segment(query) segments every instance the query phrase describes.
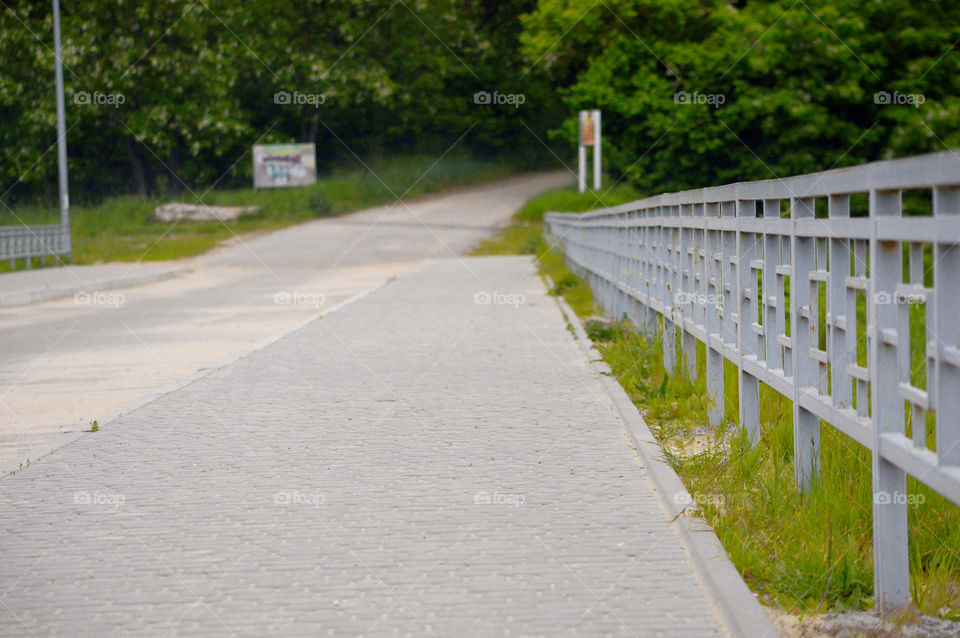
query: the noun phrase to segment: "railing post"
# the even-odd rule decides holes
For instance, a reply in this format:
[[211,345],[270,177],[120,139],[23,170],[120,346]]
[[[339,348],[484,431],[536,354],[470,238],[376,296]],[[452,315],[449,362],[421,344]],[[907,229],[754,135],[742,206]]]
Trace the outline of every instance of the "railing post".
[[[644,259],[642,273],[644,282],[646,303],[644,309],[642,331],[650,338],[658,337],[658,314],[653,307],[653,300],[657,298],[657,283],[658,272],[656,268],[656,229],[649,223],[643,226],[644,250]],[[643,218],[647,220],[655,213],[650,208],[642,212]]]
[[873,476],[873,531],[875,600],[880,613],[885,614],[909,604],[909,560],[907,528],[906,473],[885,459],[879,454],[883,433],[904,433],[904,400],[899,396],[898,341],[910,336],[896,334],[897,310],[894,304],[884,302],[893,298],[895,289],[902,276],[902,252],[900,243],[895,241],[878,241],[877,236],[878,217],[899,217],[901,208],[901,192],[872,190],[870,194],[870,212],[872,217],[873,235],[870,245],[870,279],[868,299],[868,364],[871,382],[873,433],[872,468]]
[[625,314],[626,300],[620,286],[624,284],[625,280],[624,271],[625,255],[626,251],[624,235],[620,231],[621,220],[617,218],[611,220],[611,224],[616,223],[617,227],[610,227],[611,241],[607,243],[615,252],[613,256],[613,288],[612,315],[615,320],[620,321]]
[[816,362],[810,357],[810,350],[817,342],[816,328],[811,299],[810,272],[816,269],[816,239],[809,237],[800,237],[797,232],[797,221],[815,218],[813,198],[791,198],[791,216],[793,220],[790,280],[790,309],[794,383],[793,412],[795,480],[802,490],[809,489],[819,473],[819,444],[820,440],[819,417],[801,406],[801,395],[809,388],[818,387]]
[[629,213],[625,216],[617,218],[621,226],[618,232],[621,239],[620,244],[620,279],[622,288],[620,293],[621,301],[619,318],[629,320],[633,310],[632,279],[631,239],[629,221]]
[[[954,296],[947,294],[944,282],[956,277],[960,270],[960,246],[955,236],[953,242],[941,241],[934,244],[934,285],[936,292],[933,299],[934,309],[933,343],[934,373],[928,380],[928,387],[932,388],[932,405],[936,415],[936,440],[937,464],[942,465],[960,465],[960,394],[957,390],[960,385],[960,303]],[[960,189],[953,187],[944,187],[933,190],[933,212],[935,217],[957,219],[960,215]]]
[[[722,301],[720,318],[721,316],[720,340],[723,347],[727,352],[733,351],[737,353],[730,359],[739,366],[737,316],[739,292],[739,280],[737,260],[737,237],[738,233],[734,230],[719,230],[721,286],[719,291]],[[728,218],[736,224],[737,206],[737,200],[720,202],[720,212],[721,218]],[[721,351],[721,375],[724,355]]]
[[[705,217],[706,206],[702,202],[693,206],[693,214],[696,223],[691,230],[692,236],[692,245],[693,253],[691,262],[694,274],[691,289],[695,296],[693,307],[693,325],[701,334],[706,335],[707,317],[707,295],[708,277],[705,226]],[[705,350],[705,356],[708,346]]]
[[[665,228],[661,223],[659,227],[660,240],[658,245],[660,280],[659,279],[660,293],[659,297],[663,307],[663,333],[662,338],[664,367],[667,373],[673,373],[676,368],[676,353],[677,337],[672,315],[673,303],[672,297],[674,288],[673,265],[673,229]],[[666,207],[661,205],[658,209],[658,215],[663,218]]]
[[[682,295],[682,304],[677,304],[680,308],[680,319],[681,347],[686,373],[690,379],[695,379],[697,374],[696,343],[696,338],[688,329],[687,320],[693,322],[697,307],[696,290],[696,249],[694,241],[695,230],[685,224],[680,228],[680,251],[679,260],[681,265],[680,280],[680,288],[674,296],[676,301],[678,295]],[[679,207],[681,222],[692,216],[694,205],[684,205]]]
[[634,224],[636,212],[627,213],[626,220],[627,253],[628,285],[631,295],[627,302],[627,318],[635,328],[639,328],[640,304],[636,296],[639,286],[638,258],[639,252],[639,242],[636,231],[638,227]]
[[[831,398],[834,406],[852,408],[853,404],[852,381],[846,371],[847,363],[856,363],[849,361],[848,326],[850,322],[845,280],[850,274],[850,246],[848,240],[832,237],[829,241],[829,279],[827,325],[828,346],[831,375]],[[828,200],[828,215],[830,219],[846,219],[850,218],[849,195],[833,195]]]
[[[723,297],[722,312],[722,329],[721,333],[723,344],[729,348],[736,348],[737,340],[737,328],[736,324],[738,308],[739,286],[737,263],[737,231],[723,230],[721,234],[722,258],[722,288],[721,293]],[[736,221],[737,201],[721,202],[721,217],[726,217]]]
[[707,390],[713,404],[708,414],[709,423],[714,426],[718,426],[723,422],[725,405],[724,384],[724,358],[722,353],[715,348],[716,341],[721,341],[721,322],[720,309],[722,297],[721,277],[722,273],[722,255],[718,260],[717,255],[722,253],[720,231],[707,228],[710,220],[719,217],[719,204],[707,203],[705,207],[705,254],[707,278],[706,313],[705,329],[706,333],[706,360]]
[[737,276],[738,284],[737,341],[739,384],[739,423],[746,430],[753,446],[759,442],[761,434],[759,400],[759,380],[744,369],[744,360],[758,362],[759,338],[752,327],[757,317],[757,281],[753,273],[753,266],[757,253],[757,236],[752,232],[744,232],[742,228],[743,218],[756,218],[756,201],[737,201],[738,226],[737,237]]
[[[778,341],[779,328],[778,319],[778,304],[782,309],[784,301],[782,297],[778,298],[777,291],[777,268],[780,264],[780,254],[781,236],[775,233],[771,233],[764,236],[764,261],[762,279],[764,320],[764,347],[767,370],[782,370],[784,366],[782,347]],[[778,219],[780,215],[780,199],[768,199],[763,201],[763,218]]]

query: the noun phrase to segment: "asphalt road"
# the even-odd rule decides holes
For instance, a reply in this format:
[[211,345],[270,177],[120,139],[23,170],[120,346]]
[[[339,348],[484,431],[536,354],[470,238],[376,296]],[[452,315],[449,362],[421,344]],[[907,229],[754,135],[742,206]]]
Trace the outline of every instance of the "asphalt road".
[[[194,270],[189,275],[133,288],[108,291],[81,305],[71,298],[0,310],[0,461],[9,460],[68,431],[89,427],[89,422],[129,401],[158,390],[198,370],[273,335],[334,304],[406,270],[422,260],[457,257],[507,223],[512,213],[534,194],[569,183],[567,171],[518,177],[400,204],[372,209],[333,219],[320,220],[253,238],[237,239],[201,257],[184,262]],[[469,270],[467,263],[457,260],[458,266]]]

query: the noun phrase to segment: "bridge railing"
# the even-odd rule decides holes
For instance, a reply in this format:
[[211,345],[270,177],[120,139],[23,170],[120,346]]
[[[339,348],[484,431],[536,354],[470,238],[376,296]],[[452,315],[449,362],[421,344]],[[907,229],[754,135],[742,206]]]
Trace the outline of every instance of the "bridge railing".
[[37,225],[0,226],[0,259],[10,259],[12,269],[16,266],[16,260],[24,258],[27,268],[31,266],[34,257],[42,259],[48,256],[69,256],[71,252],[71,244],[69,228],[61,224]]
[[796,481],[804,489],[818,476],[821,419],[872,451],[875,596],[881,610],[897,608],[910,602],[906,478],[907,473],[960,506],[960,155],[941,153],[792,177],[670,193],[583,215],[552,213],[545,216],[544,229],[561,247],[571,268],[588,279],[598,302],[610,316],[629,318],[643,332],[662,335],[666,368],[675,368],[677,336],[690,373],[696,374],[696,341],[706,344],[706,386],[715,403],[710,422],[721,422],[724,402],[723,359],[738,366],[739,420],[755,443],[760,437],[759,381],[792,400]]

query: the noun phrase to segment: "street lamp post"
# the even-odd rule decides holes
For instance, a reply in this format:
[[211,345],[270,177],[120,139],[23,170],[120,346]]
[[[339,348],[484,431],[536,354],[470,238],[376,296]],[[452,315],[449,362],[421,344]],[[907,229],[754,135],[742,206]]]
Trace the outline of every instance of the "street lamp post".
[[70,238],[69,205],[65,116],[64,85],[63,79],[59,0],[53,0],[53,17],[55,48],[56,108],[57,112],[57,142],[59,186],[59,203],[61,230],[61,239],[64,243],[61,249],[69,258],[71,253]]

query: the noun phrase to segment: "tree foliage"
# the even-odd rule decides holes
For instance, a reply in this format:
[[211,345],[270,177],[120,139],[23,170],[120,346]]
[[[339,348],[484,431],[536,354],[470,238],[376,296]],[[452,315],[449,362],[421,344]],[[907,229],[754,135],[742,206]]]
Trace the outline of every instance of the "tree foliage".
[[[959,53],[953,47],[960,37],[960,3],[938,0],[918,4],[900,0],[750,0],[737,2],[694,0],[540,0],[537,9],[525,18],[524,49],[530,59],[539,59],[571,109],[598,108],[603,109],[607,157],[613,170],[648,192],[673,190],[745,180],[773,178],[892,157],[944,150],[960,144]],[[573,140],[575,123],[571,116],[556,134]]]
[[[488,155],[511,153],[573,155],[577,108],[603,109],[607,168],[647,192],[783,176],[960,145],[960,3],[944,0],[915,3],[899,0],[308,0],[300,2],[203,0],[88,0],[62,3],[71,187],[75,199],[122,192],[201,191],[210,185],[248,183],[251,145],[262,141],[314,141],[322,168],[351,158],[402,152],[442,154],[455,145]],[[50,4],[8,0],[0,14],[0,187],[5,202],[21,197],[54,197],[56,170],[52,35]],[[524,95],[522,107],[474,103],[477,91]],[[277,101],[278,92],[320,99]],[[96,103],[95,96],[122,96],[122,103]],[[564,151],[545,150],[547,140]]]
[[[560,105],[545,78],[534,73],[511,85],[524,63],[518,51],[519,15],[534,8],[533,2],[330,0],[231,2],[224,0],[89,0],[61,3],[71,183],[75,199],[122,192],[201,191],[216,183],[245,183],[251,174],[249,148],[256,142],[316,141],[322,167],[355,157],[402,152],[441,154],[457,144],[483,154],[505,153],[508,149],[542,149],[530,131],[541,139]],[[52,21],[50,3],[8,2],[0,14],[0,143],[0,192],[14,186],[5,198],[52,196],[56,183]],[[527,107],[521,110],[473,103],[478,90],[524,91]]]

